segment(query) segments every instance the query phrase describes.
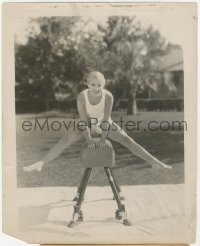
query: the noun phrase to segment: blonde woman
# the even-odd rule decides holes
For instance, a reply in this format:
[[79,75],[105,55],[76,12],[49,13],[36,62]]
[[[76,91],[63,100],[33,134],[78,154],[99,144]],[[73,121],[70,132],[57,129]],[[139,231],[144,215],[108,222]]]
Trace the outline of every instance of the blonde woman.
[[[121,144],[127,148],[135,155],[141,158],[147,162],[153,167],[158,167],[171,169],[171,166],[167,165],[163,163],[153,156],[137,143],[120,127],[111,119],[111,114],[113,103],[113,97],[111,93],[104,88],[105,84],[105,79],[103,74],[97,71],[93,71],[87,75],[87,83],[88,89],[82,91],[78,96],[77,101],[77,105],[80,118],[78,125],[79,127],[69,129],[66,133],[60,140],[47,154],[43,159],[33,164],[23,168],[23,170],[29,172],[34,170],[38,171],[42,170],[43,166],[60,155],[63,151],[74,143],[84,137],[88,145],[89,151],[94,151],[97,144],[99,151],[104,151],[105,147],[106,149],[105,139],[108,138],[117,142]],[[100,135],[100,140],[98,143],[93,141],[93,137],[96,133]]]

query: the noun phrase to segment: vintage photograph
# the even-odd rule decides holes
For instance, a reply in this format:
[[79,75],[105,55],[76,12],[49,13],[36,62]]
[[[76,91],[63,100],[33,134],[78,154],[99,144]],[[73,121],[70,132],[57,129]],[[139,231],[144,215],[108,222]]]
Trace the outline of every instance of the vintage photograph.
[[[14,80],[12,85],[14,97],[12,103],[14,108],[13,123],[15,130],[16,161],[12,170],[15,177],[15,214],[16,222],[14,235],[30,243],[186,243],[194,241],[195,230],[193,216],[188,222],[187,211],[186,196],[189,185],[187,180],[188,142],[193,145],[190,134],[191,123],[187,120],[188,97],[196,97],[188,87],[187,62],[188,47],[195,42],[186,43],[187,25],[195,24],[196,4],[123,4],[76,4],[34,4],[4,5],[8,17],[10,13],[14,13],[13,53]],[[193,176],[196,163],[192,162],[189,176]],[[195,28],[191,28],[191,39],[195,37]],[[196,81],[190,81],[190,88],[196,86]],[[193,185],[191,194],[196,191]],[[190,223],[192,228],[187,230]]]

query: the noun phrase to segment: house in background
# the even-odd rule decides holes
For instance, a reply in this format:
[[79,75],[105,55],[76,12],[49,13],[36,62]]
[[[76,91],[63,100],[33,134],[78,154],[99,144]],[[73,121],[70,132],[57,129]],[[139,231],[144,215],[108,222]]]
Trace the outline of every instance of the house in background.
[[176,98],[183,99],[184,95],[184,69],[183,54],[183,50],[178,46],[174,46],[176,47],[171,48],[168,54],[162,57],[159,70],[161,72],[162,76],[162,82],[159,87],[157,91],[152,91],[154,90],[149,89],[148,97],[151,98]]
[[183,55],[183,51],[180,46],[172,46],[167,54],[160,59],[158,71],[161,76],[160,82],[156,85],[157,89],[153,88],[148,88],[142,92],[137,95],[137,105],[139,110],[150,111],[157,111],[155,110],[164,111],[174,110],[179,111],[183,111],[184,107],[184,68]]

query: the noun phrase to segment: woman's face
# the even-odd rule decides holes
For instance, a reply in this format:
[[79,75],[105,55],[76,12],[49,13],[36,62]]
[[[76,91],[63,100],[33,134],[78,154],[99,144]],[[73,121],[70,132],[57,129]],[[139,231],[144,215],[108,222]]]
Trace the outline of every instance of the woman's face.
[[101,93],[102,90],[104,86],[104,84],[96,78],[92,78],[94,79],[88,79],[87,84],[88,84],[88,88],[90,89],[92,93],[97,94]]

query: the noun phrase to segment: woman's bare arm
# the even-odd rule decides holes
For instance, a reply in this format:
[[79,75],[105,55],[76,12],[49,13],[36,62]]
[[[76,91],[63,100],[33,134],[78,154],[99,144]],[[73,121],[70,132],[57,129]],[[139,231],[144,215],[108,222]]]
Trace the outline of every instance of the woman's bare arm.
[[113,105],[113,98],[112,94],[106,94],[105,103],[104,117],[103,119],[104,123],[102,123],[102,132],[101,141],[103,141],[104,142],[107,136],[109,128],[110,128],[108,121],[111,114],[112,109]]
[[92,140],[89,127],[88,126],[88,122],[86,110],[85,106],[84,97],[82,93],[81,92],[78,96],[77,101],[77,106],[80,118],[79,127],[79,129],[83,132],[84,136],[85,137],[87,142],[90,143]]

